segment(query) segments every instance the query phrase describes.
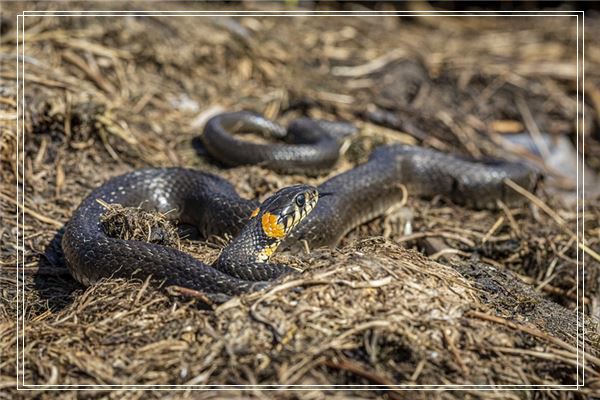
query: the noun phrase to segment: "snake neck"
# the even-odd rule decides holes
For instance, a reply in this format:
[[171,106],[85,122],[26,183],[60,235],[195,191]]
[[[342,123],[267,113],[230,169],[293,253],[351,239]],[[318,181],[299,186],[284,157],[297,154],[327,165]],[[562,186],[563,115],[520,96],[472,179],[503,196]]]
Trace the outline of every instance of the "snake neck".
[[220,256],[213,266],[223,270],[234,269],[241,266],[259,263],[267,263],[279,246],[282,239],[274,236],[269,236],[262,228],[261,223],[261,218],[252,218],[239,233],[223,250]]

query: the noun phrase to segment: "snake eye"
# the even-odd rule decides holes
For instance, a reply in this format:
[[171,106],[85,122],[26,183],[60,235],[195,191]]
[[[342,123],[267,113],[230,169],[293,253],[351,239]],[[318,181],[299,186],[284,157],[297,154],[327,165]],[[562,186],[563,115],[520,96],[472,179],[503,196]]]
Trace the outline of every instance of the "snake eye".
[[296,196],[295,201],[296,205],[301,208],[304,207],[305,203],[305,198],[304,194],[299,194],[301,195]]

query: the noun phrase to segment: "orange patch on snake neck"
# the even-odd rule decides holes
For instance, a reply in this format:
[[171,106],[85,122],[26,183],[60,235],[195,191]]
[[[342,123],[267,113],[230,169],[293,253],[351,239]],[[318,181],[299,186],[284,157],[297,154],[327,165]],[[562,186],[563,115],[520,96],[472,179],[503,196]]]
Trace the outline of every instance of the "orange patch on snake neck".
[[277,223],[277,216],[268,212],[265,212],[262,217],[262,224],[263,230],[267,236],[279,239],[284,237],[285,233],[284,228],[282,224]]
[[250,216],[251,219],[257,216],[260,210],[260,208],[256,208],[252,213]]

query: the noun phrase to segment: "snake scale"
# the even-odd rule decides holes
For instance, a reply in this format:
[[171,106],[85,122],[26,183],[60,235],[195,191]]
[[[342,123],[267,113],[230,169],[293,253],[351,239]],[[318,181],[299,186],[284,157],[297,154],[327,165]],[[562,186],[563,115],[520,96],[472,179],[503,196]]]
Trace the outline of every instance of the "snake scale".
[[[213,174],[184,168],[158,168],[138,170],[109,180],[90,194],[78,207],[67,226],[61,243],[71,274],[82,284],[89,285],[103,277],[152,277],[156,280],[200,291],[218,302],[245,292],[266,288],[275,279],[292,271],[288,266],[269,263],[269,259],[279,246],[293,248],[304,242],[311,248],[334,246],[353,228],[380,215],[403,198],[402,184],[411,195],[428,197],[442,195],[459,204],[474,208],[493,208],[498,200],[513,205],[520,197],[502,182],[506,177],[532,191],[539,175],[524,164],[502,161],[473,161],[425,148],[398,144],[377,147],[366,163],[328,179],[317,187],[300,185],[282,189],[262,203],[241,198],[229,182]],[[202,140],[210,155],[229,165],[258,164],[286,172],[306,171],[313,174],[329,170],[338,158],[342,140],[355,132],[351,125],[303,118],[293,123],[286,129],[267,119],[249,112],[234,112],[217,115],[207,122]],[[168,215],[180,222],[196,226],[202,236],[231,234],[235,236],[214,264],[208,265],[174,248],[143,242],[109,237],[104,231],[100,220],[106,209],[98,200],[166,212],[176,210]],[[284,139],[291,143],[268,144],[248,143],[233,135],[239,132],[253,131]]]

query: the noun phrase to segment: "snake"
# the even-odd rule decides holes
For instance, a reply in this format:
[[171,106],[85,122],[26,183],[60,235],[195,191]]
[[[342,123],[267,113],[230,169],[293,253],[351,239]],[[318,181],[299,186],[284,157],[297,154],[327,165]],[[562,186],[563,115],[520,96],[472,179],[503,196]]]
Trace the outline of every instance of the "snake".
[[[286,128],[256,113],[245,111],[220,114],[208,120],[201,138],[203,145],[211,156],[225,165],[230,167],[244,165],[260,165],[273,170],[285,173],[301,173],[309,175],[317,175],[330,171],[339,158],[340,150],[345,139],[354,135],[357,131],[355,126],[348,123],[306,118],[300,118],[295,120]],[[234,133],[253,132],[271,138],[284,140],[288,143],[263,144],[250,142],[238,139]]]
[[[523,163],[501,160],[473,160],[423,147],[401,144],[392,144],[377,147],[366,162],[330,178],[317,186],[297,185],[281,189],[262,202],[241,197],[229,181],[214,174],[184,167],[145,168],[112,178],[91,192],[76,209],[66,226],[62,241],[62,247],[70,272],[77,281],[88,287],[102,278],[119,277],[151,278],[167,285],[176,285],[201,292],[214,302],[221,302],[240,294],[265,289],[284,276],[296,273],[292,267],[270,262],[272,256],[280,247],[296,251],[300,248],[335,247],[350,230],[383,214],[405,197],[406,192],[426,198],[444,196],[454,203],[475,209],[496,208],[499,200],[508,205],[518,204],[523,198],[504,183],[507,178],[529,190],[534,190],[540,177],[537,171]],[[307,171],[314,173],[330,169],[339,157],[343,143],[357,131],[350,124],[304,118],[293,122],[286,128],[258,114],[244,111],[218,114],[206,123],[202,139],[210,155],[226,165],[256,164],[287,172]],[[233,239],[224,248],[215,263],[207,264],[178,249],[158,244],[112,237],[106,234],[101,221],[106,209],[104,203],[137,207],[162,212],[178,222],[195,226],[202,237],[232,235]],[[279,144],[249,143],[235,134],[249,131],[287,140]]]

